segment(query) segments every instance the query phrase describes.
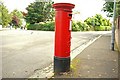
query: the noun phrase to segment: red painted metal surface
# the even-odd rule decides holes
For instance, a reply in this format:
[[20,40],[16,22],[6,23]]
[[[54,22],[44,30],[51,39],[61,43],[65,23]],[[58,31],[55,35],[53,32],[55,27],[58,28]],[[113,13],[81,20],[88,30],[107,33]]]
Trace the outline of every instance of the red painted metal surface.
[[70,51],[71,37],[70,23],[72,16],[72,7],[73,9],[75,5],[68,3],[55,3],[57,4],[53,4],[53,8],[54,7],[56,11],[55,12],[55,43],[54,56],[62,58],[70,57]]

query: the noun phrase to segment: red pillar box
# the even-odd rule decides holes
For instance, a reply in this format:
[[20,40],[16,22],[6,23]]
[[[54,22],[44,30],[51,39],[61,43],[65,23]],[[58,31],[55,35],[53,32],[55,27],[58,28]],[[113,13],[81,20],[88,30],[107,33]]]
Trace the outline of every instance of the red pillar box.
[[74,4],[66,3],[55,3],[57,4],[53,4],[53,6],[55,9],[55,42],[54,57],[54,72],[57,73],[62,72],[66,72],[70,70],[70,48],[71,40],[70,42],[71,36],[71,27],[72,27],[71,23],[72,13],[72,9],[73,9],[75,5]]

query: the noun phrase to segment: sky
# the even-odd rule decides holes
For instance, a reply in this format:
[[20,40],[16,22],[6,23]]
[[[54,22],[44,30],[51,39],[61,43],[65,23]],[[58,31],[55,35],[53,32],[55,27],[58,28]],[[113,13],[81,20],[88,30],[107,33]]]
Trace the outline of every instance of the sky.
[[[80,13],[81,14],[77,14],[73,15],[73,19],[77,20],[81,20],[82,21],[86,19],[88,17],[94,16],[96,14],[102,14],[103,17],[106,17],[106,14],[103,12],[101,10],[103,6],[104,2],[104,0],[52,0],[56,3],[58,3],[62,2],[75,4],[75,9],[74,7],[73,11],[79,11]],[[8,9],[10,12],[14,10],[14,9],[18,9],[18,10],[27,12],[25,8],[31,3],[35,1],[36,0],[3,0],[4,4]],[[48,1],[50,0],[46,0],[44,1]],[[45,0],[41,0],[43,1]]]

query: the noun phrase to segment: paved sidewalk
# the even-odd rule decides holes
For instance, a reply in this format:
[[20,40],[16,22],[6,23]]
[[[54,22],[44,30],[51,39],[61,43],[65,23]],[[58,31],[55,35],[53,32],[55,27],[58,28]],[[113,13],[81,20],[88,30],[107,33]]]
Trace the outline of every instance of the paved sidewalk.
[[[97,40],[92,44],[89,46],[80,54],[75,58],[72,60],[71,67],[71,71],[68,73],[64,73],[61,75],[55,75],[54,78],[118,78],[118,52],[116,51],[111,51],[110,48],[111,36],[109,35],[103,35],[102,37]],[[112,79],[115,80],[117,79]]]

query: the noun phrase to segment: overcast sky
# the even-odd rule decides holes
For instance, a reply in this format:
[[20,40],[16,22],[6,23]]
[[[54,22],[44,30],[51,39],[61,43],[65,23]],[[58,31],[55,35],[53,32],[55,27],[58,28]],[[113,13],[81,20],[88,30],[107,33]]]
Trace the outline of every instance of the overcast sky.
[[[104,1],[102,0],[52,0],[56,3],[62,2],[71,3],[75,4],[74,12],[75,11],[79,11],[81,13],[74,16],[75,21],[76,20],[83,20],[87,18],[88,17],[94,16],[96,14],[102,14],[105,18],[105,13],[101,11],[102,7],[103,7]],[[15,9],[17,9],[21,11],[25,11],[26,12],[25,8],[31,3],[35,1],[36,0],[3,0],[3,1],[5,5],[8,9],[10,12],[14,10]]]

